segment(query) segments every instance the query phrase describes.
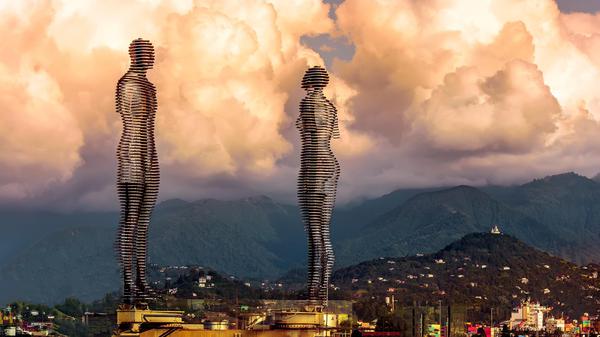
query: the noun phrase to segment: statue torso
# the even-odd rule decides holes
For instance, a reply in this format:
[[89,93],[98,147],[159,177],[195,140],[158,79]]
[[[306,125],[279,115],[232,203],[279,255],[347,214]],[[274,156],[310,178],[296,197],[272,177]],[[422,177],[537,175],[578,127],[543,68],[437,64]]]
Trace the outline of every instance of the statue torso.
[[123,129],[118,149],[119,172],[118,177],[119,182],[146,183],[146,176],[154,170],[158,170],[156,151],[154,141],[154,129],[156,109],[156,91],[153,85],[142,75],[136,73],[128,72],[118,81],[116,96],[117,111],[121,116],[123,124]]

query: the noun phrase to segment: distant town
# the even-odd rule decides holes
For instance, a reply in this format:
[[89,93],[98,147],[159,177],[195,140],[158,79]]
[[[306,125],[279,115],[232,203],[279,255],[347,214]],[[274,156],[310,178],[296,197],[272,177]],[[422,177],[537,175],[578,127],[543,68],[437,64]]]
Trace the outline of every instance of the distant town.
[[[558,317],[552,314],[552,308],[532,301],[525,301],[513,308],[507,320],[502,316],[495,320],[493,307],[486,319],[472,320],[467,316],[476,308],[465,305],[436,306],[430,305],[395,307],[388,297],[386,302],[389,312],[383,314],[381,318],[368,321],[357,319],[352,310],[352,302],[332,300],[330,309],[334,316],[330,321],[335,322],[336,332],[333,336],[369,336],[373,337],[386,336],[437,337],[460,336],[476,337],[541,336],[597,336],[600,329],[600,316],[583,313],[577,317]],[[49,307],[19,303],[12,303],[0,311],[0,319],[2,323],[1,336],[54,336],[77,335],[105,336],[110,335],[114,319],[114,311],[96,312],[84,311],[86,307],[71,299],[60,305]],[[261,300],[253,301],[253,305],[245,304],[235,306],[216,300],[180,299],[170,298],[170,304],[186,311],[186,321],[201,324],[205,330],[226,330],[230,329],[261,330],[272,330],[277,324],[277,311],[283,309],[301,305],[302,300]],[[321,328],[326,329],[328,322],[322,322]],[[481,316],[481,311],[470,317]],[[223,311],[211,311],[220,307]],[[203,285],[207,287],[216,287],[213,285]],[[201,287],[202,279],[197,283]]]
[[[496,225],[488,233],[470,234],[436,254],[423,254],[399,259],[383,258],[338,270],[334,275],[326,318],[309,326],[305,322],[292,326],[277,315],[288,310],[297,310],[306,304],[306,294],[302,284],[304,275],[292,275],[274,280],[241,279],[199,266],[160,266],[152,263],[148,268],[153,287],[161,292],[158,308],[183,311],[185,323],[201,326],[203,330],[262,331],[276,329],[319,328],[333,336],[374,336],[439,337],[462,336],[488,337],[533,336],[596,336],[600,330],[600,314],[597,295],[600,290],[597,265],[580,267],[527,246],[502,232]],[[115,311],[119,302],[118,293],[112,293],[89,305],[71,297],[55,306],[18,302],[9,303],[1,312],[3,336],[29,335],[34,336],[109,336],[115,327]],[[503,280],[508,278],[513,281],[487,286],[484,280]],[[519,270],[524,270],[530,277],[520,277]],[[512,286],[509,297],[503,288]]]

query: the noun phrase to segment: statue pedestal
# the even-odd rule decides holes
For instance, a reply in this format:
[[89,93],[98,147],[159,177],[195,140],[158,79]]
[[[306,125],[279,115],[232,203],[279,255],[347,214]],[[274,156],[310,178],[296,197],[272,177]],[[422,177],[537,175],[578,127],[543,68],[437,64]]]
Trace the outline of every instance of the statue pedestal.
[[[143,332],[152,329],[165,329],[174,330],[179,329],[185,325],[188,329],[196,327],[193,325],[184,323],[183,318],[183,311],[169,311],[151,310],[147,308],[142,308],[131,306],[122,305],[117,311],[117,329],[112,337],[137,337]],[[202,329],[199,325],[197,328]]]
[[272,324],[268,330],[239,330],[235,329],[219,330],[206,330],[202,324],[193,324],[183,323],[183,311],[163,311],[121,306],[117,311],[117,328],[112,337],[162,337],[166,336],[175,337],[331,337],[338,326],[338,315],[315,308],[306,308],[302,310],[279,310],[271,312]]
[[308,306],[302,310],[284,310],[271,312],[275,329],[336,329],[338,326],[338,315],[327,311],[323,311],[323,307],[319,306]]

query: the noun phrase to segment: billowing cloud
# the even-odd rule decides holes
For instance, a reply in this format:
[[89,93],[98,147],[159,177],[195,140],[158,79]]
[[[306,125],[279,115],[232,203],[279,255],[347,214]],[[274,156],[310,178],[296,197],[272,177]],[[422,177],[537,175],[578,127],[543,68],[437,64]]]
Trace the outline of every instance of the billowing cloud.
[[398,187],[455,184],[518,183],[537,176],[573,170],[593,176],[599,170],[600,146],[594,141],[600,129],[600,93],[595,86],[600,78],[600,16],[581,13],[562,14],[553,0],[442,0],[372,1],[346,0],[335,8],[334,19],[328,16],[330,6],[318,0],[259,0],[243,1],[192,0],[80,1],[56,0],[0,2],[0,29],[3,33],[0,66],[0,200],[59,205],[69,208],[115,206],[115,149],[121,126],[113,107],[115,83],[128,67],[127,45],[136,37],[148,38],[155,44],[157,60],[148,77],[158,88],[157,140],[162,177],[161,198],[222,197],[262,193],[293,200],[298,161],[298,134],[294,127],[298,103],[304,93],[298,85],[306,66],[324,63],[318,52],[333,57],[332,45],[306,46],[307,36],[341,41],[355,53],[334,59],[327,95],[339,109],[342,137],[333,144],[342,165],[340,200],[377,195]]
[[439,151],[474,152],[507,152],[524,153],[540,149],[545,145],[546,137],[556,130],[556,119],[560,113],[560,106],[544,83],[542,73],[532,64],[516,59],[505,64],[503,68],[490,77],[482,77],[475,68],[461,68],[445,77],[443,84],[432,91],[431,96],[416,109],[413,128],[428,140],[427,146]]
[[[268,178],[277,168],[277,161],[292,150],[292,145],[279,131],[293,120],[284,107],[307,66],[323,63],[318,53],[300,44],[300,36],[328,32],[334,25],[328,15],[329,6],[317,1],[246,1],[242,7],[238,1],[57,1],[26,1],[5,5],[0,11],[0,22],[7,38],[3,41],[5,53],[0,57],[0,120],[6,129],[0,136],[1,152],[0,198],[25,198],[48,193],[48,188],[69,185],[78,200],[96,200],[113,181],[114,159],[98,163],[96,157],[109,158],[118,139],[121,124],[114,110],[114,88],[119,77],[126,71],[128,62],[127,46],[134,37],[149,38],[156,46],[157,61],[149,76],[158,88],[157,134],[160,160],[165,175],[207,179],[215,176],[243,179],[249,177]],[[90,179],[82,170],[92,170],[91,162],[104,166],[104,178],[88,188],[79,179]]]
[[333,70],[356,94],[347,102],[355,119],[347,126],[352,130],[364,132],[374,141],[377,152],[350,158],[345,163],[355,175],[369,171],[368,179],[355,183],[351,190],[368,191],[375,195],[386,192],[386,185],[411,186],[462,184],[517,183],[539,176],[573,170],[590,175],[600,171],[598,147],[591,135],[599,131],[597,121],[600,117],[599,93],[594,84],[600,79],[600,43],[600,19],[595,15],[579,13],[562,14],[553,0],[418,1],[373,1],[345,0],[336,11],[338,33],[354,42],[356,53],[350,61],[336,60]]
[[0,135],[0,197],[26,197],[36,190],[55,181],[63,182],[69,179],[73,171],[80,163],[79,149],[83,144],[83,135],[76,118],[71,112],[65,102],[65,94],[57,80],[44,65],[44,61],[38,52],[46,47],[51,55],[55,49],[50,40],[46,38],[43,27],[49,20],[49,16],[37,8],[30,14],[29,22],[23,22],[17,12],[19,8],[4,9],[4,15],[0,16],[0,30],[6,33],[1,43],[4,51],[0,57],[0,124],[2,128]]

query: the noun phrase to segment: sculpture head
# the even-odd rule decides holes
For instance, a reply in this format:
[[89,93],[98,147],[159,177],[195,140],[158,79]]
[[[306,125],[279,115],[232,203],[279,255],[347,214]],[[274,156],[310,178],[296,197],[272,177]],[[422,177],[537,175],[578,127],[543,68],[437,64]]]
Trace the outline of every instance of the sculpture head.
[[153,46],[150,41],[139,38],[132,41],[129,47],[129,53],[131,60],[131,64],[130,69],[134,71],[144,72],[148,69],[152,68],[154,61],[154,50]]
[[313,66],[306,71],[302,80],[301,85],[302,89],[311,90],[315,89],[319,90],[327,86],[329,78],[327,71],[323,67],[319,66]]

